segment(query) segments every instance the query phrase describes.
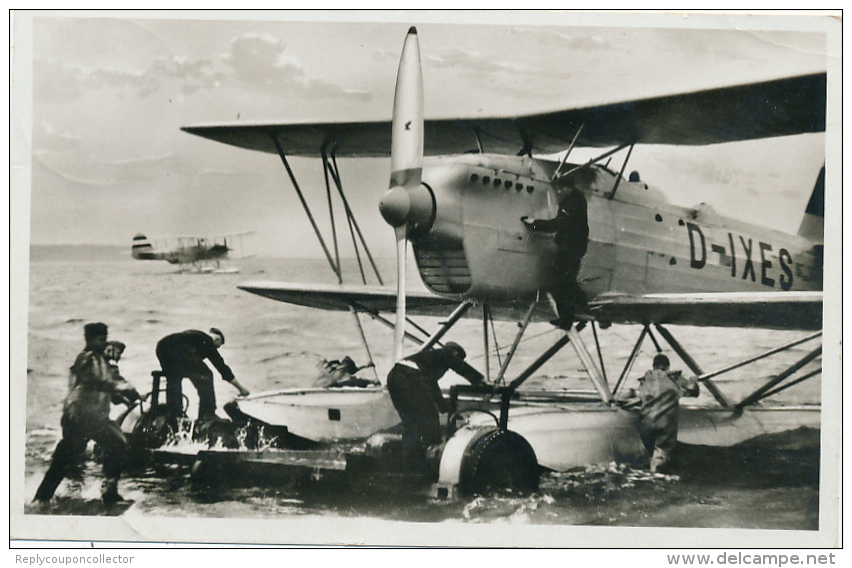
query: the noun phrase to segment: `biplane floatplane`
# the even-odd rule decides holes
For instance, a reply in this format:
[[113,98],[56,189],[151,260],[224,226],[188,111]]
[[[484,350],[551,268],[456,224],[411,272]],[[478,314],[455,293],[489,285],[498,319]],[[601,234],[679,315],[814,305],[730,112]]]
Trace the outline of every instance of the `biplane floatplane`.
[[[340,284],[319,285],[255,282],[240,285],[243,290],[280,301],[313,308],[351,312],[363,336],[358,316],[365,314],[394,328],[394,359],[404,356],[404,337],[426,349],[440,343],[462,317],[482,317],[485,352],[489,353],[489,323],[496,319],[519,322],[516,336],[497,369],[491,370],[486,356],[483,384],[452,386],[446,443],[432,452],[437,494],[476,491],[491,484],[517,488],[535,487],[539,465],[556,470],[637,455],[642,451],[633,414],[615,402],[646,338],[660,351],[663,338],[716,401],[713,406],[681,407],[680,441],[708,445],[731,445],[752,437],[805,425],[819,428],[819,406],[766,404],[766,398],[821,373],[824,171],[819,175],[798,233],[793,235],[719,216],[711,210],[679,208],[634,176],[623,177],[633,146],[647,144],[694,146],[825,131],[826,73],[816,74],[525,116],[424,120],[418,35],[413,27],[406,37],[399,67],[392,122],[307,122],[189,126],[185,132],[243,148],[275,154],[281,159]],[[384,387],[280,390],[238,399],[228,407],[232,418],[253,421],[277,432],[278,451],[245,451],[243,461],[271,465],[311,464],[315,471],[350,470],[366,456],[387,457],[392,437],[382,433],[400,422]],[[561,196],[573,187],[581,191],[588,205],[589,242],[577,281],[587,300],[575,313],[580,324],[564,332],[526,368],[510,377],[507,370],[529,325],[555,316],[547,297],[548,271],[556,252],[552,236],[528,230],[520,217],[553,218]],[[397,233],[397,288],[384,286],[345,196],[337,158],[389,157],[391,162],[390,188],[379,201],[380,212]],[[368,285],[362,266],[362,285],[343,285],[339,259],[332,255],[308,208],[288,157],[320,157],[329,195],[339,192],[356,251],[359,238],[380,285]],[[675,337],[669,325],[803,330],[803,337],[721,369],[705,370]],[[570,343],[595,388],[552,395],[527,395],[519,387],[550,358]],[[720,374],[808,342],[806,355],[747,396],[731,401],[712,380]],[[642,330],[616,381],[604,369],[597,332],[614,324],[639,324]],[[406,292],[405,259],[409,242],[427,293]],[[347,440],[367,443],[356,453],[319,452],[323,445]],[[573,148],[608,148],[593,160],[570,163]],[[437,316],[443,320],[432,334],[410,321],[410,315]],[[619,172],[601,162],[623,149],[627,155]],[[586,344],[590,331],[599,352],[596,358]],[[199,465],[217,454],[212,450],[199,453]],[[563,152],[559,160],[534,157]],[[423,336],[406,331],[406,321]]]
[[221,262],[234,258],[243,256],[243,237],[251,232],[245,231],[218,235],[204,236],[178,236],[149,238],[141,233],[134,236],[131,248],[131,255],[134,260],[164,260],[171,264],[191,266],[196,272],[215,273],[231,273],[238,272],[237,268],[222,268]]

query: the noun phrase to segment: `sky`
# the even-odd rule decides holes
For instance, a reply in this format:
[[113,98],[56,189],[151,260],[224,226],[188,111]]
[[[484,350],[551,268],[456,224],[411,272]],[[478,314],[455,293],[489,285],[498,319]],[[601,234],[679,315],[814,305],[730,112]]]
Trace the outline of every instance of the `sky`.
[[[29,175],[13,179],[12,211],[27,211],[21,196],[29,196],[30,241],[34,244],[128,244],[136,232],[154,236],[254,231],[250,252],[274,256],[323,256],[278,157],[239,149],[183,133],[180,126],[221,122],[389,119],[400,49],[409,25],[418,27],[423,67],[426,118],[513,115],[638,98],[827,70],[833,60],[826,47],[826,18],[681,17],[659,14],[639,20],[635,16],[526,13],[351,13],[358,21],[294,21],[301,13],[266,14],[194,13],[178,18],[175,14],[110,12],[108,18],[42,12],[16,14],[12,143],[24,157],[19,164]],[[825,154],[825,135],[815,134],[705,147],[636,146],[629,165],[678,205],[710,204],[720,213],[795,233]],[[342,181],[370,246],[379,256],[393,256],[393,231],[378,214],[378,201],[388,185],[388,159],[341,159]],[[328,225],[320,160],[290,160],[321,227]],[[395,17],[395,23],[366,20]],[[592,157],[579,151],[572,158]]]

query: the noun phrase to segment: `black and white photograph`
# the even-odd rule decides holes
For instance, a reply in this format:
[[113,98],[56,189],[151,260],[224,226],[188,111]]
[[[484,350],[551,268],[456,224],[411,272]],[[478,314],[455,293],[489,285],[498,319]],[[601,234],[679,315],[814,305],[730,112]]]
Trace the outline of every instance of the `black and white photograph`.
[[86,541],[108,546],[139,544],[522,548],[829,548],[841,546],[841,14],[528,11],[24,11],[11,12],[10,169],[10,542],[37,548]]

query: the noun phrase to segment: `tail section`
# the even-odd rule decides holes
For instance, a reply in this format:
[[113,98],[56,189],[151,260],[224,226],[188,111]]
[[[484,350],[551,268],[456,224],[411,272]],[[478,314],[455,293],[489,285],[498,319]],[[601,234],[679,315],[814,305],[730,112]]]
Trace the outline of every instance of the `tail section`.
[[142,260],[153,260],[157,258],[152,245],[146,236],[142,234],[138,234],[134,236],[132,244],[132,258]]
[[820,243],[824,242],[825,179],[825,166],[823,166],[819,174],[800,226],[798,235]]

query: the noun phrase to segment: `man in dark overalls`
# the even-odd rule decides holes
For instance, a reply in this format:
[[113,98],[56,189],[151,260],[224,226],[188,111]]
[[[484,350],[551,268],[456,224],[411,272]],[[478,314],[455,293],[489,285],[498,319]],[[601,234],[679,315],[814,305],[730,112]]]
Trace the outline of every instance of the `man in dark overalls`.
[[166,390],[166,405],[172,415],[178,417],[183,414],[182,401],[182,378],[189,378],[197,391],[199,399],[198,419],[202,421],[215,419],[216,403],[212,372],[205,363],[205,359],[211,362],[221,375],[222,379],[234,386],[243,397],[251,394],[235,378],[233,373],[218,352],[218,348],[224,343],[224,335],[217,328],[211,328],[209,334],[196,330],[189,330],[169,335],[159,341],[156,348],[156,354],[161,365],[162,372],[167,381]]
[[441,348],[428,350],[411,355],[396,363],[388,375],[387,386],[394,406],[401,418],[403,429],[403,445],[408,456],[416,458],[424,455],[426,447],[442,442],[442,437],[439,414],[448,412],[448,406],[437,383],[449,369],[453,369],[472,383],[476,384],[482,381],[482,376],[474,369],[464,363],[466,353],[461,346],[453,342],[448,342]]
[[527,227],[536,232],[555,233],[554,242],[557,248],[550,275],[549,291],[557,307],[558,317],[550,323],[564,329],[570,329],[573,324],[576,306],[581,300],[581,292],[576,280],[580,269],[582,256],[586,255],[589,232],[586,200],[582,193],[575,188],[571,188],[560,201],[556,218],[550,219],[539,219],[533,220],[525,216],[520,219]]

